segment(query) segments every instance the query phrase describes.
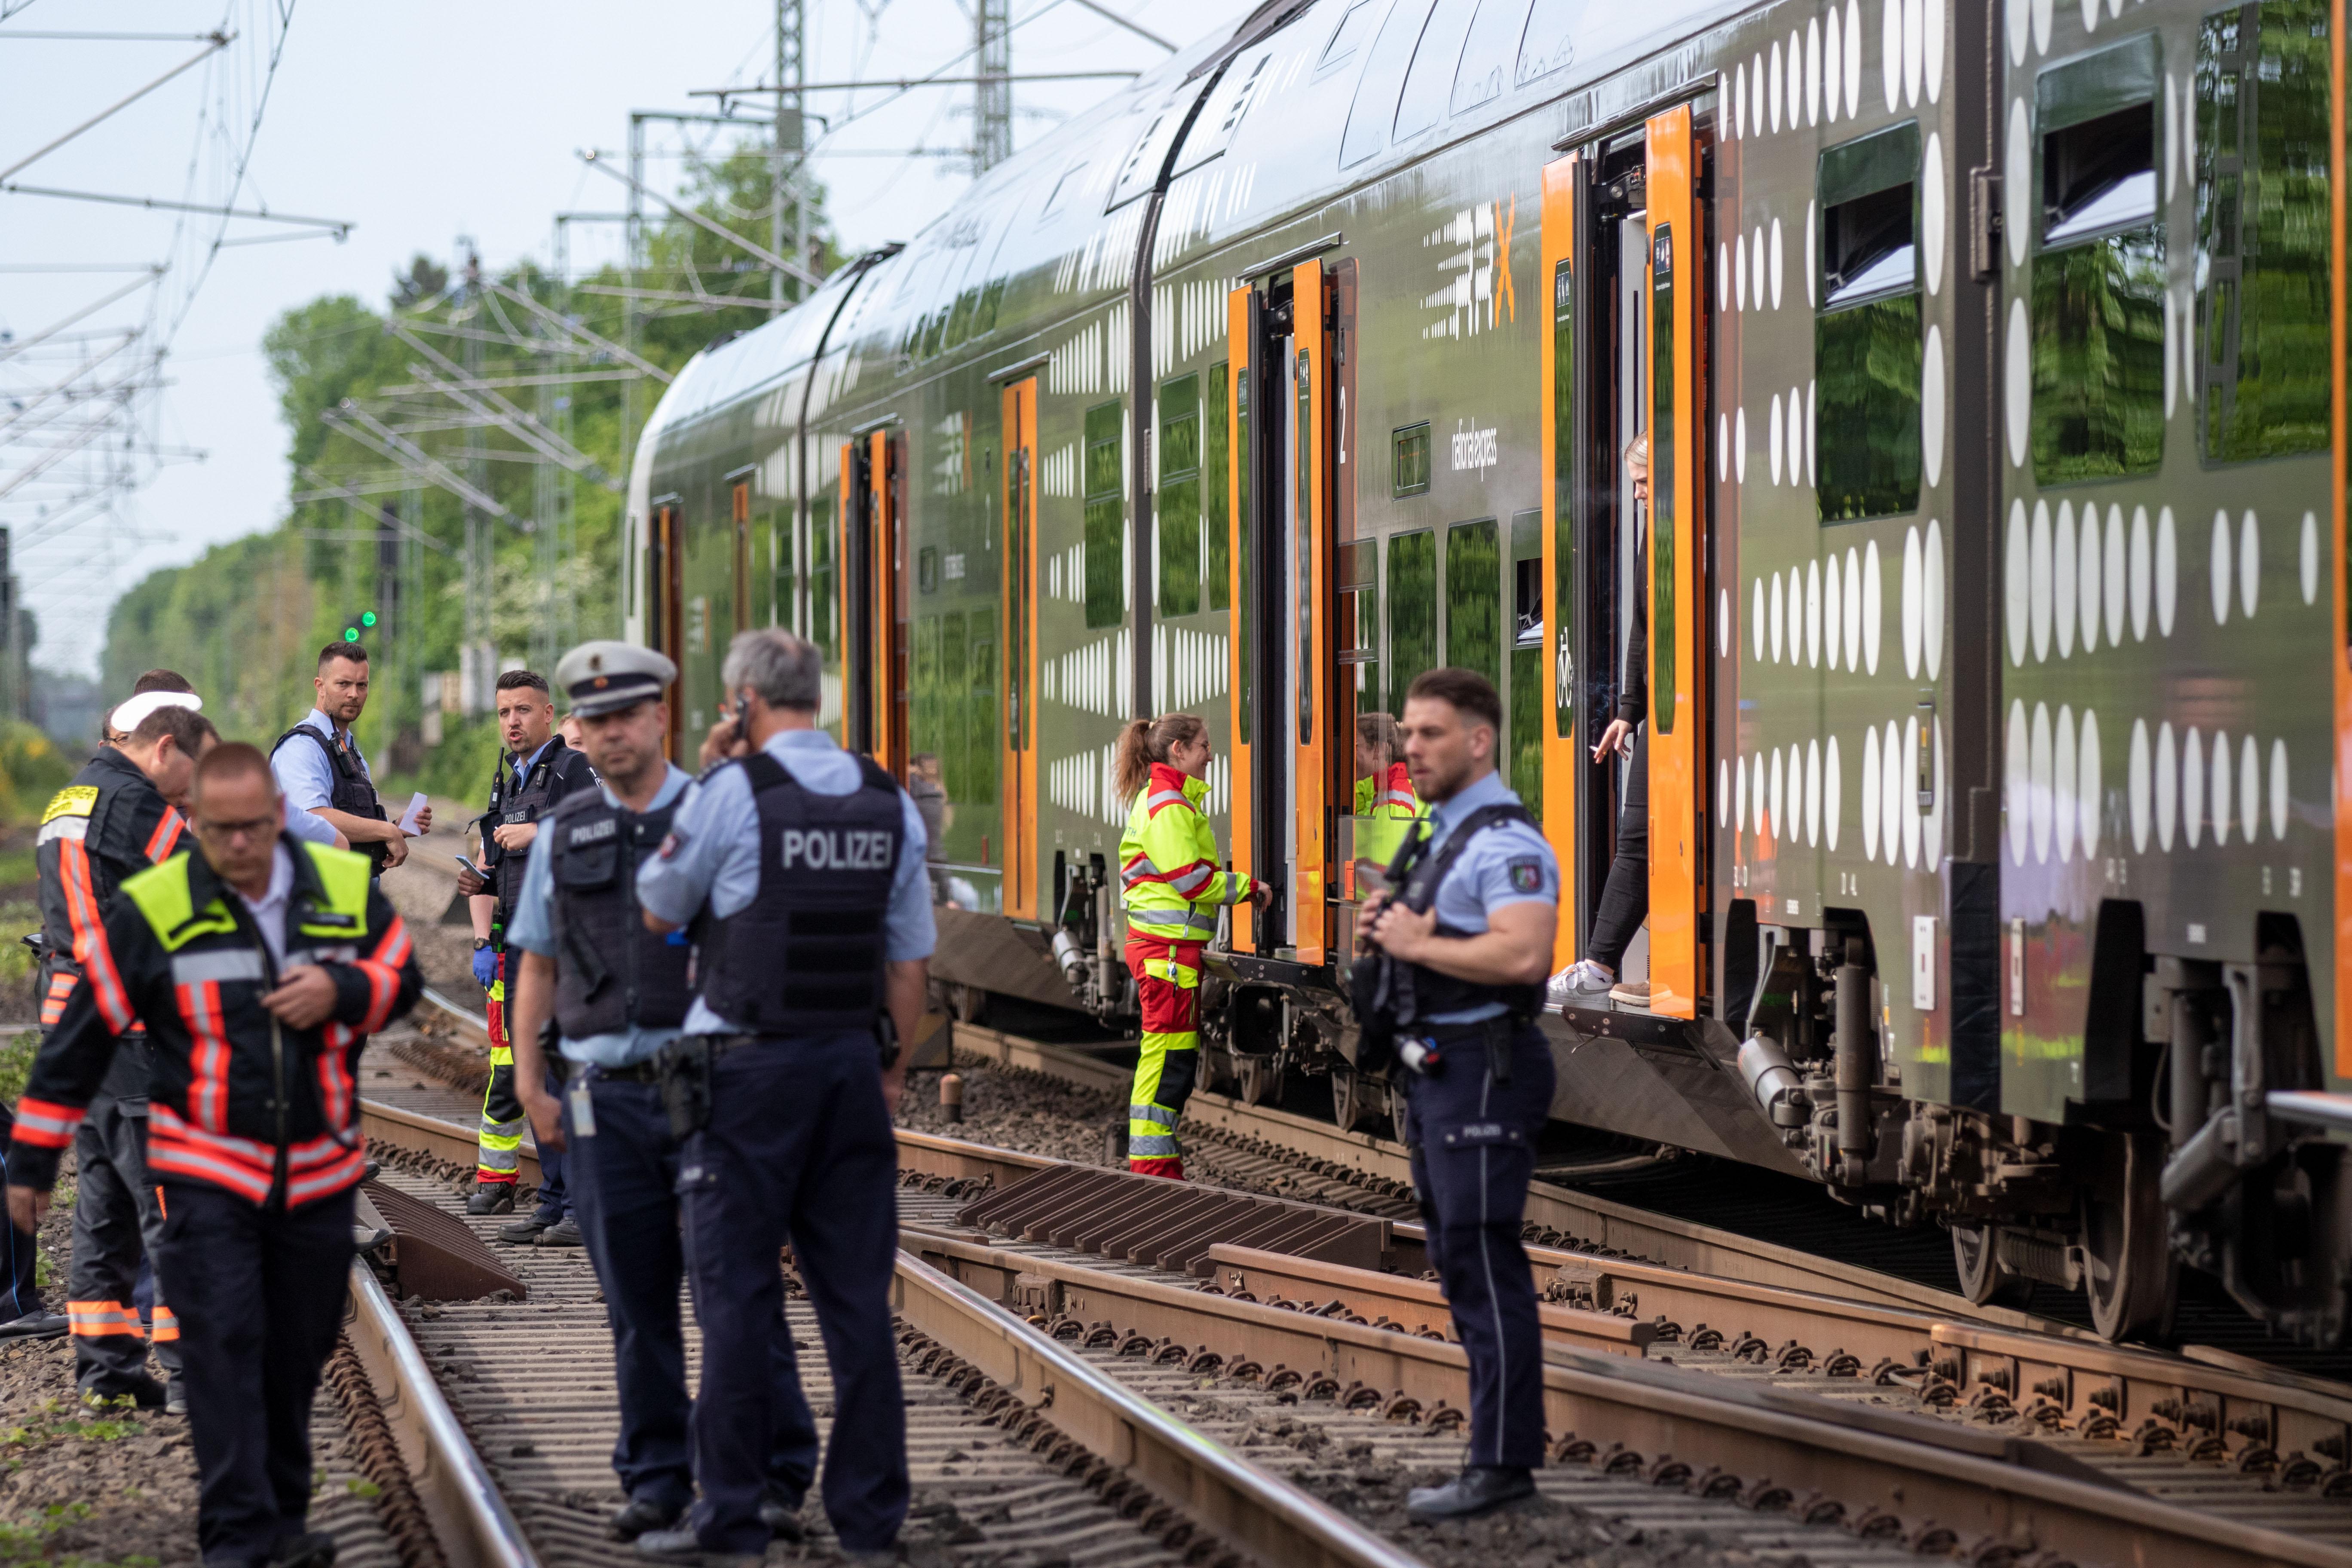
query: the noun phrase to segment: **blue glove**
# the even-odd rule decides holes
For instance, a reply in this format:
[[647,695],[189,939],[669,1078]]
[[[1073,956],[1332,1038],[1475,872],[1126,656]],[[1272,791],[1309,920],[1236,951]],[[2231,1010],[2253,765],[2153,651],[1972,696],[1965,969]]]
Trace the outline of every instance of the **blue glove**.
[[497,979],[497,954],[493,949],[488,946],[474,951],[472,961],[472,973],[478,983],[487,991]]

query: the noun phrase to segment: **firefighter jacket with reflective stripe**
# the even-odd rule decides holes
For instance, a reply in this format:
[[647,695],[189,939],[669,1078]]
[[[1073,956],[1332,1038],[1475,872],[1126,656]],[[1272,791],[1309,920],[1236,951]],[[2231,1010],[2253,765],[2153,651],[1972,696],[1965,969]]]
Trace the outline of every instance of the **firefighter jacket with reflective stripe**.
[[703,1000],[716,1016],[762,1035],[832,1032],[875,1027],[883,1009],[887,920],[898,858],[905,850],[905,810],[898,783],[868,758],[860,756],[861,787],[844,795],[829,795],[806,789],[774,758],[761,751],[742,760],[758,812],[759,887],[749,905],[713,924],[701,940]]
[[1389,764],[1381,775],[1359,778],[1354,786],[1354,816],[1398,820],[1407,820],[1417,815],[1421,805],[1412,785],[1406,765],[1401,762]]
[[498,901],[496,919],[501,928],[510,927],[528,868],[531,847],[508,851],[498,845],[493,835],[499,826],[535,824],[562,799],[596,784],[596,775],[583,752],[570,749],[559,734],[545,743],[525,773],[519,773],[511,760],[502,758],[496,770],[488,809],[482,819],[482,864]]
[[[126,754],[111,747],[104,748],[47,804],[36,841],[39,901],[47,955],[41,981],[41,1023],[54,1027],[78,987],[94,986],[98,1005],[117,1029],[132,1029],[136,1022],[106,943],[104,921],[122,881],[186,847],[183,820]],[[148,1048],[142,1039],[121,1051],[101,1091],[125,1100],[140,1100],[147,1094]]]
[[[147,1162],[156,1178],[206,1183],[258,1205],[278,1197],[296,1207],[354,1185],[364,1173],[354,1068],[365,1037],[410,1009],[422,988],[409,937],[399,916],[372,882],[366,857],[280,837],[293,857],[294,880],[285,916],[287,967],[315,963],[334,984],[335,1002],[328,1022],[305,1030],[280,1024],[260,1004],[281,973],[249,911],[199,853],[184,853],[127,879],[106,922],[106,934],[127,1004],[144,1020],[154,1049]],[[121,1030],[85,984],[43,1045],[18,1107],[10,1153],[10,1181],[43,1189],[53,1185],[57,1163],[114,1057]]]
[[551,856],[552,895],[550,911],[556,945],[556,1020],[563,1037],[576,1041],[635,1026],[663,1027],[682,1025],[693,997],[688,975],[691,950],[683,932],[657,933],[646,929],[635,891],[637,869],[668,834],[677,802],[641,815],[612,803],[599,788],[570,795],[542,819],[537,849]]
[[1130,933],[1179,942],[1206,942],[1215,937],[1219,906],[1246,901],[1256,883],[1247,875],[1221,870],[1214,837],[1202,807],[1210,787],[1205,780],[1192,778],[1166,764],[1154,763],[1145,788],[1133,806],[1119,848],[1122,896]]
[[[289,742],[305,736],[326,754],[331,778],[328,808],[366,819],[388,820],[367,770],[355,751],[340,745],[326,731],[305,722],[288,730],[272,744],[271,756]],[[360,852],[370,861],[373,869],[380,872],[389,858],[389,850],[383,843],[372,843]]]

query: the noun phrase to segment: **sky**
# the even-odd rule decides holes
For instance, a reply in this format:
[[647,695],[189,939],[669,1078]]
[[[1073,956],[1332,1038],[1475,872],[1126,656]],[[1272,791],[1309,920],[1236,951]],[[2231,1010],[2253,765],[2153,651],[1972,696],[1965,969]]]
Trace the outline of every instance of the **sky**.
[[[757,0],[677,0],[659,8],[612,0],[415,0],[397,8],[299,0],[0,1],[0,79],[9,82],[10,111],[0,123],[1,172],[187,60],[205,58],[0,184],[215,205],[235,189],[237,205],[351,224],[341,243],[318,227],[238,218],[225,225],[233,245],[211,251],[221,219],[0,191],[0,500],[27,601],[41,621],[37,660],[53,669],[95,674],[110,605],[150,571],[192,559],[209,545],[274,525],[285,512],[287,437],[258,344],[278,312],[323,293],[351,293],[381,309],[394,274],[420,249],[445,262],[467,235],[492,269],[549,255],[554,213],[620,211],[625,188],[579,162],[580,149],[623,150],[631,110],[710,110],[693,90],[772,79],[774,8]],[[851,251],[915,233],[969,184],[968,166],[954,158],[878,155],[968,142],[970,88],[939,87],[908,94],[837,131],[818,163],[840,240]],[[973,23],[958,0],[807,0],[811,81],[964,73]],[[1014,73],[1138,69],[1166,52],[1075,0],[1012,0]],[[132,325],[160,334],[176,322],[159,388],[126,453],[110,433],[72,454],[61,451],[88,416],[39,389],[139,381],[131,350],[90,367]],[[1181,45],[1240,19],[1251,0],[1102,0],[1105,6]],[[1016,151],[1116,85],[1077,81],[1014,85]],[[101,472],[128,467],[146,482],[110,508],[69,505]],[[574,270],[618,257],[617,225],[574,228]],[[884,93],[813,95],[817,114],[879,104]],[[41,37],[95,30],[172,35],[163,39]],[[680,165],[674,133],[652,183],[668,184]],[[218,51],[193,37],[218,27],[236,37]]]

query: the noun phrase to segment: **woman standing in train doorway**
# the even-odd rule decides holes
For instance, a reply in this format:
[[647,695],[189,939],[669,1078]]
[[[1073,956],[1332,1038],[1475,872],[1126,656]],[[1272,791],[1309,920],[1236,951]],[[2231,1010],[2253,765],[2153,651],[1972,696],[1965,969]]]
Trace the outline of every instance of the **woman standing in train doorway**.
[[1647,1007],[1651,990],[1648,982],[1619,983],[1618,973],[1624,953],[1647,915],[1647,806],[1646,727],[1642,723],[1647,710],[1647,537],[1650,483],[1649,437],[1645,431],[1626,447],[1623,458],[1636,511],[1631,633],[1616,712],[1591,752],[1596,763],[1614,756],[1630,757],[1612,860],[1585,956],[1550,982],[1549,1001],[1589,1005],[1603,995],[1635,1007]]
[[1202,947],[1216,933],[1219,907],[1246,900],[1263,909],[1271,889],[1247,875],[1223,870],[1204,807],[1212,753],[1204,721],[1192,714],[1171,713],[1127,724],[1117,746],[1115,783],[1119,797],[1135,800],[1119,850],[1123,901],[1129,921],[1125,957],[1138,984],[1141,1016],[1141,1048],[1130,1098],[1129,1154],[1131,1172],[1182,1180],[1184,1169],[1174,1130],[1199,1073],[1198,1005]]

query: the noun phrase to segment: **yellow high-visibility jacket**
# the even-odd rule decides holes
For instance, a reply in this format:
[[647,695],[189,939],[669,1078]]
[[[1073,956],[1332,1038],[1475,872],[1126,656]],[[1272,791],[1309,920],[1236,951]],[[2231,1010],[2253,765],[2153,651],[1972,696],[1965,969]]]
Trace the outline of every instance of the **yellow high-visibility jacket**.
[[1420,813],[1421,805],[1403,763],[1390,763],[1382,776],[1364,776],[1355,783],[1354,816],[1360,819],[1354,828],[1355,857],[1384,868],[1390,864],[1403,842],[1404,826]]
[[1175,942],[1207,942],[1215,936],[1219,906],[1246,901],[1257,883],[1248,875],[1222,870],[1212,829],[1202,808],[1209,788],[1206,780],[1193,779],[1167,765],[1155,763],[1146,786],[1136,800],[1119,849],[1123,900],[1131,934]]

